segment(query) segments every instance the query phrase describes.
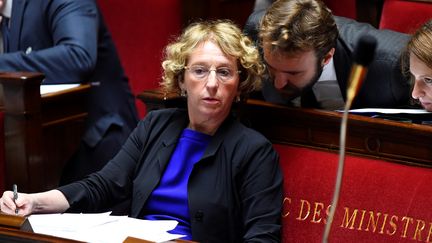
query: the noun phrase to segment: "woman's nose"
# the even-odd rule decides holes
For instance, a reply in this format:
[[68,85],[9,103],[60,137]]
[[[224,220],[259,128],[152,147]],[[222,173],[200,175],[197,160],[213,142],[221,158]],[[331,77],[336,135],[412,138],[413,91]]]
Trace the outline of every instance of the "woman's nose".
[[418,99],[424,96],[425,94],[423,86],[422,88],[422,83],[424,82],[416,80],[414,83],[414,85],[411,96],[415,99]]
[[206,85],[209,86],[217,86],[218,84],[218,79],[216,71],[212,70],[210,70],[208,75]]

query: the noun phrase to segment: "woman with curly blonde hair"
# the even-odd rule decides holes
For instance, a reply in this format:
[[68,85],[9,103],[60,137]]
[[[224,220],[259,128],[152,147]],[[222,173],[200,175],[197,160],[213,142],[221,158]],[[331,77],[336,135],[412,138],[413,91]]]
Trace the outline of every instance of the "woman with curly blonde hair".
[[234,57],[238,60],[240,75],[239,97],[245,98],[250,92],[261,89],[261,76],[264,70],[264,67],[260,59],[259,53],[249,38],[242,34],[236,25],[227,20],[218,20],[220,21],[202,22],[198,22],[193,24],[180,36],[176,42],[171,44],[166,47],[166,58],[162,64],[164,71],[163,82],[160,84],[168,91],[180,91],[179,82],[183,77],[188,56],[200,43],[207,41],[211,41],[219,46],[224,54]]
[[280,242],[280,221],[282,202],[282,174],[279,167],[279,157],[272,145],[264,136],[240,123],[230,112],[234,101],[259,87],[262,68],[258,52],[251,42],[233,23],[225,21],[197,22],[187,28],[180,37],[166,48],[166,58],[163,63],[164,73],[162,85],[169,91],[178,90],[187,100],[187,109],[175,108],[152,111],[140,122],[119,153],[100,171],[83,180],[43,193],[30,194],[20,193],[15,201],[12,192],[6,191],[0,201],[1,210],[6,213],[25,215],[50,212],[91,212],[130,199],[130,216],[141,219],[156,220],[175,220],[179,223],[172,233],[184,235],[183,239],[190,239],[200,242]]

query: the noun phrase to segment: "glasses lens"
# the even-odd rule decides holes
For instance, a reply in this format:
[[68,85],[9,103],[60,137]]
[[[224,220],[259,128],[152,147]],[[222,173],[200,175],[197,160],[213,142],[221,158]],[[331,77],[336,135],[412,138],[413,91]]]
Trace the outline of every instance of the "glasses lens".
[[196,78],[201,79],[206,78],[208,76],[209,70],[207,68],[200,66],[192,66],[190,69],[191,72]]
[[219,80],[226,81],[232,79],[234,75],[232,70],[231,70],[227,68],[219,68],[216,70],[217,78],[218,76]]
[[227,81],[233,79],[236,73],[239,73],[231,69],[226,67],[222,67],[215,69],[210,69],[207,67],[194,65],[196,66],[191,66],[190,68],[186,68],[194,77],[201,80],[202,79],[206,79],[210,73],[211,71],[215,71],[217,79],[220,81]]

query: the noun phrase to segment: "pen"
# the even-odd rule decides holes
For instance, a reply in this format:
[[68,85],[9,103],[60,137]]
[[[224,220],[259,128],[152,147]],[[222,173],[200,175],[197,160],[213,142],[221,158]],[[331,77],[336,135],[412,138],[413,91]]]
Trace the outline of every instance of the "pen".
[[[13,196],[14,202],[18,199],[18,195],[17,186],[16,184],[13,184]],[[16,207],[15,212],[16,216],[18,213],[18,207]]]

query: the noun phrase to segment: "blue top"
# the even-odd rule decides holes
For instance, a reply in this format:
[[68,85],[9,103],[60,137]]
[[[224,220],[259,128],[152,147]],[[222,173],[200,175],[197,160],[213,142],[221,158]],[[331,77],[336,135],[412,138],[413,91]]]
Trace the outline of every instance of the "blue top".
[[176,228],[169,233],[187,235],[182,239],[192,239],[188,202],[187,188],[188,180],[194,165],[202,156],[212,136],[189,129],[184,129],[180,137],[179,142],[171,158],[158,186],[151,194],[145,206],[146,214],[145,219],[152,220],[175,220],[179,222]]

